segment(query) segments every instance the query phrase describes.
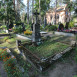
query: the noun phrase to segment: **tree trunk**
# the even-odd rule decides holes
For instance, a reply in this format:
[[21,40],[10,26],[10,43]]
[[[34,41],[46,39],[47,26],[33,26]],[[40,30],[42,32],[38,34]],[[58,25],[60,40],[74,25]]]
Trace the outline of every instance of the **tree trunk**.
[[29,0],[27,0],[27,24],[29,24]]
[[15,4],[15,0],[13,0],[13,3],[15,15],[15,24],[16,22],[16,13]]
[[55,11],[55,26],[56,24],[56,14],[57,4],[57,0],[56,0],[56,4]]
[[39,14],[40,23],[41,25],[41,9],[40,4],[40,0],[39,1],[39,10],[40,16]]
[[32,24],[33,22],[33,16],[34,4],[34,0],[32,0]]
[[19,0],[17,0],[17,21],[21,20],[20,19],[20,9],[19,11],[20,7]]
[[14,10],[15,12],[15,0],[13,0]]

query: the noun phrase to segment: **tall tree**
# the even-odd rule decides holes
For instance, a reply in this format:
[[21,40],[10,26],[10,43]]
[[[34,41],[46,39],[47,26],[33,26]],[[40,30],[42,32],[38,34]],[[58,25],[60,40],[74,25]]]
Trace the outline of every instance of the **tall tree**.
[[0,10],[1,14],[0,19],[5,20],[5,23],[7,23],[7,27],[8,29],[8,25],[12,23],[13,23],[13,22],[15,19],[14,15],[15,17],[15,12],[13,6],[13,1],[5,0],[4,1],[2,0],[1,5],[2,3],[2,6]]
[[27,24],[29,24],[29,0],[27,0]]
[[34,0],[36,1],[35,5],[35,9],[36,9],[40,12],[41,18],[42,19],[44,19],[44,15],[45,15],[47,10],[48,10],[50,2],[50,0]]
[[77,0],[75,0],[74,5],[74,9],[76,17],[77,15]]
[[[23,2],[23,0],[13,0],[15,6],[14,6],[16,14],[15,18],[16,16],[15,20],[16,18],[16,21],[21,21],[20,18],[20,13],[23,9],[25,6]],[[15,3],[16,1],[16,5]]]
[[34,4],[34,0],[32,0],[32,24],[33,22],[33,16]]

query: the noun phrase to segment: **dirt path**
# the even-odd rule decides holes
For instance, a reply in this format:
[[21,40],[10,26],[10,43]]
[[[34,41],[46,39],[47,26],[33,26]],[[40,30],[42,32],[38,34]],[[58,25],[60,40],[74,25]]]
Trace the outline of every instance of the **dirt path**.
[[4,69],[3,63],[4,62],[0,61],[0,77],[7,77],[7,75]]
[[[74,55],[73,57],[72,54],[70,56],[62,61],[57,61],[59,62],[54,63],[54,65],[50,67],[47,71],[45,71],[43,75],[39,76],[40,77],[74,77],[74,75],[77,75],[77,65],[74,59]],[[71,56],[72,56],[72,57],[71,58]],[[54,68],[51,68],[52,67]]]

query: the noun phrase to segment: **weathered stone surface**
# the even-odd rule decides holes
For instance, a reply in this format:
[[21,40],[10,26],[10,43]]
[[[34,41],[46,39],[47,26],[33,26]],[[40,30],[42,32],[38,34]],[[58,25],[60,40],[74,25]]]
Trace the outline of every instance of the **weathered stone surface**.
[[54,32],[54,34],[59,35],[68,36],[72,36],[72,37],[76,36],[72,33],[68,33],[60,32],[55,31],[57,32]]
[[35,43],[40,41],[40,24],[38,18],[39,13],[38,13],[36,9],[36,12],[33,14],[36,16],[35,19],[35,24],[34,22],[33,27],[32,38],[32,42],[34,42]]
[[71,41],[71,46],[74,46],[72,47],[76,46],[76,41]]
[[58,54],[56,54],[53,58],[52,60],[56,60],[60,58],[61,56],[62,58],[62,54],[60,53]]

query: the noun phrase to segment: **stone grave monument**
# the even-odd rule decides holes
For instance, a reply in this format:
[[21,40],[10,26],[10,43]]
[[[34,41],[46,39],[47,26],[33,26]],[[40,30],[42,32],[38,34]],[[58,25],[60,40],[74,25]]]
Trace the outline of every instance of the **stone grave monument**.
[[35,21],[33,25],[33,29],[32,36],[32,42],[37,45],[38,45],[38,42],[39,44],[41,40],[40,33],[40,24],[38,16],[39,14],[37,11],[37,9],[35,13],[33,13],[35,17]]

